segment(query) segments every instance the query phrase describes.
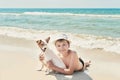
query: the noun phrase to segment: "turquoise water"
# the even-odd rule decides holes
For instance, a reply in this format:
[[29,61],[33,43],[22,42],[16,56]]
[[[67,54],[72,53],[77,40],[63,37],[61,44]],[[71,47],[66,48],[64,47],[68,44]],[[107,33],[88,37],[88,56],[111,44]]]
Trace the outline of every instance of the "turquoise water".
[[6,9],[2,8],[1,10],[0,8],[0,35],[3,35],[28,39],[35,40],[42,38],[42,39],[48,37],[49,35],[56,36],[62,32],[63,33],[65,33],[69,35],[73,45],[80,46],[80,47],[93,49],[94,48],[101,49],[112,52],[119,53],[120,55],[120,9],[77,9],[73,8],[65,9],[67,8],[61,9],[51,9],[29,8],[22,9],[24,8],[16,8],[12,9],[10,8]]
[[54,30],[68,32],[72,33],[85,34],[90,34],[100,36],[106,36],[118,38],[120,37],[120,9],[84,9],[74,8],[56,9],[58,8],[53,9],[49,9],[31,8],[13,8],[15,9],[9,8],[1,8],[0,11],[0,27],[15,27],[28,29],[43,30]]

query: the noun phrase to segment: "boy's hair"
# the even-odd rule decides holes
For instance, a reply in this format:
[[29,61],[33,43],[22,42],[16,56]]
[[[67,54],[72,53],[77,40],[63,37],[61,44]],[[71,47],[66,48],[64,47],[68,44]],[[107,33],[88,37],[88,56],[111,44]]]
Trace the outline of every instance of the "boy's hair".
[[56,42],[60,42],[67,41],[68,45],[70,45],[70,42],[68,40],[64,39],[59,39],[55,41],[55,46],[56,44]]

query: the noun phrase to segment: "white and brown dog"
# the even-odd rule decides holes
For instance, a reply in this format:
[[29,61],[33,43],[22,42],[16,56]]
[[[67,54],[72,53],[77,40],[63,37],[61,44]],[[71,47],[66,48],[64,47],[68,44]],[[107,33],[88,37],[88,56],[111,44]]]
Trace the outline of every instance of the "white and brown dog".
[[[46,63],[46,62],[50,61],[54,62],[52,63],[58,67],[65,69],[66,67],[62,60],[50,49],[50,46],[48,46],[50,38],[49,36],[47,39],[43,40],[37,40],[36,42],[42,51],[44,55],[44,59],[45,57],[44,61],[40,61],[42,62],[42,66],[40,70],[41,70],[45,67],[44,66],[48,67],[47,66]],[[47,73],[51,72],[50,71],[48,68],[46,70]]]

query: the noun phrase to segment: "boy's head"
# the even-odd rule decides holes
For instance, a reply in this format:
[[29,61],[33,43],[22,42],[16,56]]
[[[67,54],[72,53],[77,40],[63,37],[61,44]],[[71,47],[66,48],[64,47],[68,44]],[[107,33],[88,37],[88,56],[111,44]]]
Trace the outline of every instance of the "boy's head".
[[63,35],[58,36],[55,41],[55,46],[57,42],[65,42],[66,41],[70,47],[70,40],[69,42],[68,38],[66,34],[61,34]]
[[69,49],[70,45],[70,41],[68,39],[67,35],[63,34],[59,36],[57,36],[57,38],[55,40],[55,45],[58,51],[64,55],[64,53],[67,53]]

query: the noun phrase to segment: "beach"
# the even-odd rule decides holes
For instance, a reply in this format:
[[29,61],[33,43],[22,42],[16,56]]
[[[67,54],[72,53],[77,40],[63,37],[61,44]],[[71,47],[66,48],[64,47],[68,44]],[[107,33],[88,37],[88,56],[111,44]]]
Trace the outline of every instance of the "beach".
[[[108,8],[55,8],[1,8],[0,11],[0,80],[50,80],[48,79],[55,80],[120,80],[120,46],[120,9]],[[52,73],[49,75],[45,75],[45,70],[41,71],[37,71],[41,66],[41,64],[38,58],[38,54],[39,55],[41,51],[36,43],[36,40],[42,39],[46,39],[47,37],[51,37],[50,42],[53,45],[50,45],[53,50],[56,50],[54,45],[53,43],[56,36],[60,35],[61,34],[66,34],[71,43],[71,49],[77,51],[78,56],[82,58],[85,62],[91,60],[91,64],[89,68],[83,72],[76,72],[72,75],[67,75]]]
[[39,49],[34,40],[30,40],[22,38],[10,37],[11,36],[0,35],[0,80],[26,80],[24,79],[29,80],[50,80],[48,79],[55,80],[120,80],[120,74],[119,76],[120,70],[120,55],[116,53],[112,52],[107,52],[101,49],[92,49],[82,48],[78,46],[73,46],[73,45],[70,47],[74,47],[74,48],[77,52],[79,56],[83,58],[84,62],[85,61],[91,60],[91,66],[84,72],[77,72],[72,75],[68,75],[56,74],[52,73],[51,75],[46,75],[44,71],[36,71],[36,68],[38,65],[37,53],[39,53]]

